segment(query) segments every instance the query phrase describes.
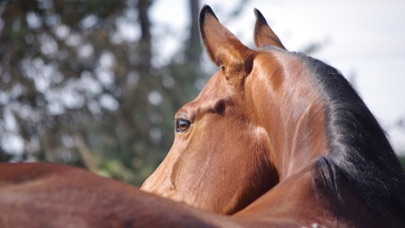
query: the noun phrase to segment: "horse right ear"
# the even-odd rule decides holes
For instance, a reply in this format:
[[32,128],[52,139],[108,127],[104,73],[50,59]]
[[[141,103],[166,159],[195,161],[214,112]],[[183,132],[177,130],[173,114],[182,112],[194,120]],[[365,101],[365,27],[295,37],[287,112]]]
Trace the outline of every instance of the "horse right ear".
[[230,80],[231,84],[236,84],[241,82],[243,77],[246,77],[251,71],[253,63],[254,51],[248,48],[239,41],[236,36],[232,33],[220,23],[210,7],[205,4],[200,13],[199,23],[201,36],[208,55],[215,64],[220,67],[228,80]]
[[267,22],[264,17],[259,10],[255,9],[254,10],[256,17],[256,22],[254,32],[254,40],[257,47],[268,46],[268,45],[273,46],[286,50],[280,40],[267,23]]

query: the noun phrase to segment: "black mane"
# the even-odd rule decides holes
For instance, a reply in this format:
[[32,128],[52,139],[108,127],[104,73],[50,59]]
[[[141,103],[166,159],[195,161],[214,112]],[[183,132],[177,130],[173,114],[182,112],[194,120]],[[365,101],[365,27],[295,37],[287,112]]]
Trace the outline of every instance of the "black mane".
[[339,199],[339,183],[344,177],[364,199],[370,208],[380,210],[374,207],[377,202],[384,203],[385,209],[405,219],[405,174],[384,132],[375,118],[362,100],[346,79],[334,68],[322,62],[306,56],[300,55],[304,63],[311,72],[312,80],[316,85],[326,105],[327,132],[331,153],[327,156],[320,158],[316,164],[324,182],[335,195]]

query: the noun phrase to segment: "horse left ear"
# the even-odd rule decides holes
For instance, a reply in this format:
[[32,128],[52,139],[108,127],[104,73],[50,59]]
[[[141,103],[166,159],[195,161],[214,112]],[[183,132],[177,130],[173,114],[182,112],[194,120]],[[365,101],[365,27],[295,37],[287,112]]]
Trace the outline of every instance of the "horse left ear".
[[256,22],[254,32],[254,40],[257,47],[267,46],[265,45],[275,46],[280,48],[286,50],[279,38],[277,36],[267,23],[267,22],[264,17],[259,10],[255,9],[254,10],[256,17]]
[[253,51],[245,46],[238,40],[234,34],[233,34],[220,23],[210,7],[205,4],[200,13],[199,23],[201,36],[208,55],[213,62],[222,69],[227,79],[240,79],[240,77],[246,77],[251,71],[253,63]]

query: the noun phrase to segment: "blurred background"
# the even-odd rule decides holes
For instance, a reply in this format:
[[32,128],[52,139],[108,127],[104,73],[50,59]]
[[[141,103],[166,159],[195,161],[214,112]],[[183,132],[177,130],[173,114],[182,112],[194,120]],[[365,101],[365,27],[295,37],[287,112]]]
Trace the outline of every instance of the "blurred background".
[[173,141],[173,120],[175,111],[196,96],[215,69],[203,52],[199,37],[198,24],[198,14],[202,4],[210,4],[221,21],[246,44],[252,48],[254,20],[253,7],[260,9],[288,49],[303,52],[327,62],[339,69],[355,86],[387,131],[398,155],[402,156],[405,152],[405,67],[405,1],[341,1],[334,3],[313,0],[302,4],[299,0],[275,1],[235,0],[232,4],[217,0],[206,1],[198,0],[122,0],[118,1],[100,0],[0,0],[0,162],[43,161],[63,163],[83,167],[97,173],[133,184],[140,185],[165,157]]

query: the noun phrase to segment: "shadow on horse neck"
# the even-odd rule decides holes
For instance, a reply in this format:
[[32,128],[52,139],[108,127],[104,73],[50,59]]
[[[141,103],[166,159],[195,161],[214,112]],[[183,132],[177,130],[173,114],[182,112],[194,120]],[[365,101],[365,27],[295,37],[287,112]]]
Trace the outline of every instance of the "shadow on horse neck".
[[403,219],[405,200],[403,193],[405,180],[404,173],[382,129],[367,107],[347,81],[337,70],[324,63],[301,54],[288,52],[260,13],[256,10],[255,42],[258,49],[248,49],[234,35],[221,25],[209,7],[204,7],[200,17],[200,28],[203,41],[210,59],[220,68],[211,78],[198,97],[180,109],[175,116],[176,136],[172,147],[164,161],[142,186],[144,190],[209,211],[224,214],[235,214],[242,217],[253,212],[257,214],[265,213],[268,218],[283,217],[293,212],[297,220],[306,221],[311,220],[331,225],[370,225],[392,221],[396,224],[405,223]]

